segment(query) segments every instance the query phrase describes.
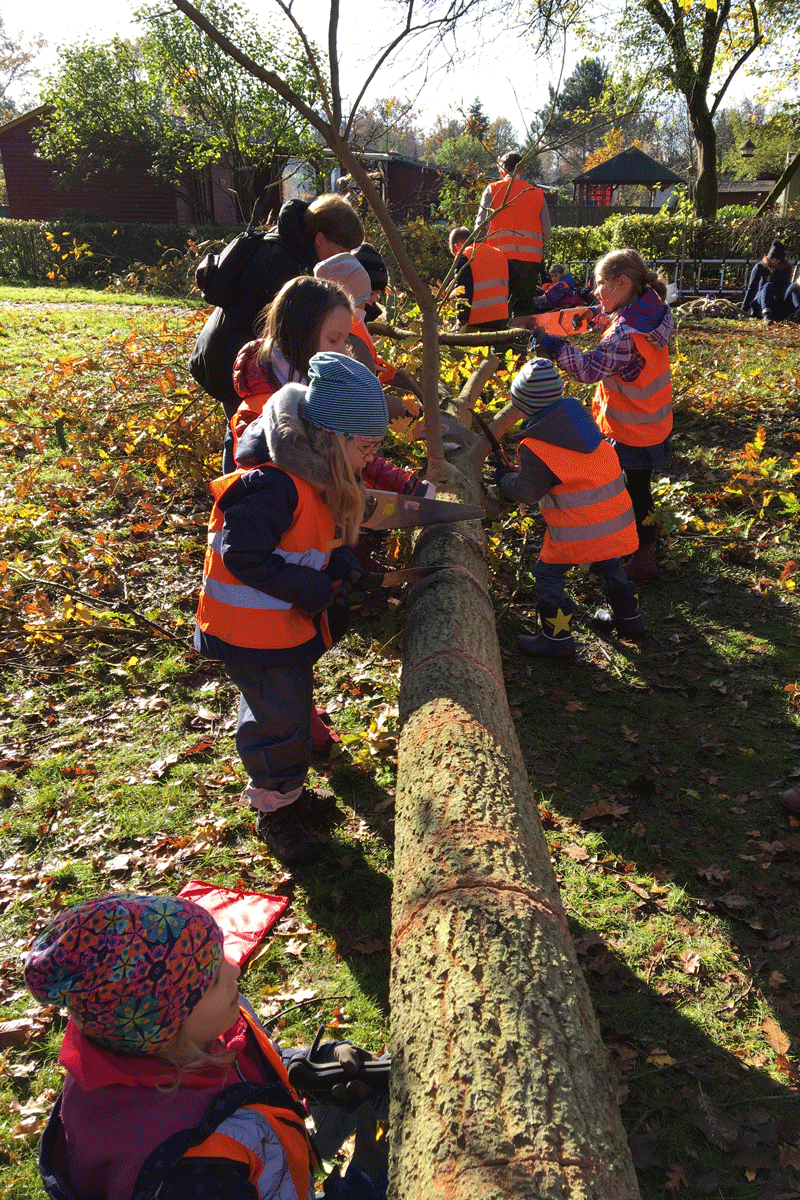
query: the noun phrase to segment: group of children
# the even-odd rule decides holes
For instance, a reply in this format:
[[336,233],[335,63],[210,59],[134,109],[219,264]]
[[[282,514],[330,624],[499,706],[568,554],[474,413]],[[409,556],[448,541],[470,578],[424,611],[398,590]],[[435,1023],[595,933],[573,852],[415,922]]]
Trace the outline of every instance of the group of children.
[[[489,241],[475,241],[473,233],[463,225],[452,229],[449,236],[450,253],[454,256],[452,289],[456,305],[456,327],[468,332],[490,332],[505,329],[515,323],[527,326],[527,320],[509,319],[509,264],[504,254]],[[533,303],[534,310],[547,311],[586,305],[591,299],[585,289],[580,289],[571,273],[561,263],[552,263],[549,268],[546,282],[536,288]]]
[[[346,1091],[338,1118],[316,1112],[317,1144],[306,1128],[309,1111],[289,1081],[284,1060],[238,992],[238,967],[224,957],[222,933],[211,915],[188,899],[122,895],[87,902],[59,915],[36,941],[26,960],[26,985],[42,1002],[66,1006],[69,1018],[61,1055],[66,1082],[42,1141],[40,1169],[52,1200],[192,1200],[223,1195],[229,1200],[306,1200],[314,1195],[314,1169],[354,1127],[365,1105],[374,1118],[381,1102],[362,1082],[357,1097]],[[214,496],[194,638],[199,652],[221,663],[241,694],[235,742],[249,778],[247,797],[256,814],[256,832],[287,863],[307,862],[319,848],[303,823],[316,817],[326,797],[306,786],[311,747],[314,662],[343,633],[362,570],[355,552],[364,506],[363,480],[399,470],[377,458],[390,418],[377,370],[344,352],[368,293],[351,264],[332,262],[330,278],[301,277],[286,284],[265,313],[262,336],[242,350],[235,363],[235,382],[243,403],[233,417],[237,467],[210,484]],[[597,264],[594,287],[612,325],[596,349],[585,354],[561,339],[533,332],[541,356],[528,361],[510,385],[513,404],[526,421],[519,444],[519,471],[494,461],[501,494],[516,503],[538,504],[547,528],[535,572],[541,633],[518,639],[524,653],[560,657],[574,654],[571,605],[564,594],[564,576],[571,565],[588,561],[606,585],[614,627],[625,637],[643,634],[636,582],[655,573],[651,472],[663,464],[672,423],[668,343],[673,321],[663,299],[664,284],[632,249],[610,253]],[[385,1196],[386,1163],[360,1168],[357,1155],[342,1181],[329,1181],[325,1195],[352,1200]],[[598,381],[592,416],[564,392],[558,368],[577,379]],[[324,1049],[356,1082],[365,1054],[344,1042]],[[392,480],[396,490],[426,486],[415,476],[403,471]]]

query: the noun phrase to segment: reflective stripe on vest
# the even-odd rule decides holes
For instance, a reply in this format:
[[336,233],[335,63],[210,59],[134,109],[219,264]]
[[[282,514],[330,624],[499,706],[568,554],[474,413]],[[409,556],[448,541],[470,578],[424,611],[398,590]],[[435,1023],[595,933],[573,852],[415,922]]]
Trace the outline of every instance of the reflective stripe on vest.
[[590,453],[582,453],[526,437],[521,443],[545,463],[562,481],[550,490],[538,503],[547,527],[540,556],[543,562],[572,564],[601,561],[634,552],[637,548],[638,540],[632,508],[616,452],[605,440]]
[[[187,1151],[183,1157],[220,1158],[244,1163],[248,1168],[248,1180],[260,1197],[273,1197],[277,1200],[309,1200],[313,1193],[311,1164],[317,1160],[302,1119],[290,1109],[257,1103],[244,1106],[223,1121],[203,1143]],[[283,1063],[265,1033],[253,1020],[245,1007],[241,1011],[261,1050],[293,1099],[298,1100],[297,1094],[289,1083]]]
[[508,319],[508,262],[504,255],[494,246],[482,242],[463,249],[462,253],[470,260],[473,284],[473,295],[467,324]]
[[625,382],[613,375],[599,383],[592,405],[593,414],[603,434],[625,445],[638,446],[658,445],[668,437],[673,427],[672,390],[668,347],[655,348],[644,335],[634,333],[633,339],[636,348],[646,362],[638,378],[632,382]]
[[[219,506],[221,498],[233,484],[248,471],[240,469],[212,482],[211,487],[216,500],[210,517],[203,579],[197,613],[197,623],[204,632],[232,645],[257,649],[270,648],[278,649],[299,646],[316,637],[317,630],[311,618],[298,607],[244,584],[225,568],[221,554],[224,514]],[[292,525],[284,534],[274,552],[287,561],[321,571],[327,564],[332,549],[337,545],[332,517],[320,494],[305,481],[286,471],[298,491],[298,502]],[[323,616],[323,638],[328,646],[327,623]],[[264,468],[278,470],[273,464],[263,464]]]
[[507,259],[535,262],[542,261],[543,242],[541,216],[545,198],[542,190],[519,179],[504,178],[489,185],[492,207],[494,211],[490,221],[487,240],[504,254]]

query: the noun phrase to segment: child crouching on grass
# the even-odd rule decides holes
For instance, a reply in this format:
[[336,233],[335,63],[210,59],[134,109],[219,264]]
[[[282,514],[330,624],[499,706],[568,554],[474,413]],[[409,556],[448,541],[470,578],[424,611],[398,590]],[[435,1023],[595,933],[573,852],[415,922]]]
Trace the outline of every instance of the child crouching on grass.
[[564,577],[570,566],[587,562],[604,581],[615,626],[623,636],[636,637],[644,633],[636,586],[625,574],[619,557],[636,549],[637,537],[633,511],[617,455],[578,400],[564,397],[560,374],[550,359],[535,358],[528,362],[511,383],[512,404],[528,418],[519,447],[519,472],[512,472],[504,462],[495,462],[496,481],[503,496],[521,505],[538,504],[547,528],[535,572],[537,606],[542,631],[537,637],[521,636],[517,642],[523,653],[566,658],[575,654],[572,627],[573,606],[565,596]]
[[[306,1127],[307,1109],[289,1082],[284,1061],[303,1051],[279,1052],[238,990],[239,968],[223,956],[223,934],[213,917],[189,899],[115,894],[86,902],[59,915],[35,942],[25,964],[25,984],[40,1002],[67,1007],[69,1018],[59,1058],[66,1078],[40,1144],[40,1170],[47,1195],[55,1200],[207,1200],[310,1200],[314,1195],[313,1174],[322,1154],[329,1158],[357,1124],[357,1108],[316,1110],[318,1129],[330,1111],[334,1117],[329,1136],[323,1134],[318,1150]],[[385,1195],[385,1174],[373,1178],[352,1162],[343,1180],[331,1178],[327,1194],[339,1200],[374,1200]],[[346,1043],[328,1043],[320,1050],[354,1076],[369,1055]],[[345,1085],[376,1112],[381,1103],[378,1094],[356,1079]]]
[[304,785],[310,764],[314,663],[334,642],[326,611],[333,602],[346,607],[354,579],[363,574],[354,553],[366,501],[360,474],[376,453],[388,427],[388,413],[383,391],[374,374],[360,363],[337,353],[318,353],[309,360],[309,384],[295,414],[283,413],[267,444],[268,410],[249,427],[239,449],[247,447],[246,465],[212,482],[215,503],[211,515],[194,642],[197,651],[220,662],[242,694],[235,742],[250,779],[246,798],[257,813],[256,832],[287,865],[310,862],[321,849],[300,818],[311,820],[327,798]]

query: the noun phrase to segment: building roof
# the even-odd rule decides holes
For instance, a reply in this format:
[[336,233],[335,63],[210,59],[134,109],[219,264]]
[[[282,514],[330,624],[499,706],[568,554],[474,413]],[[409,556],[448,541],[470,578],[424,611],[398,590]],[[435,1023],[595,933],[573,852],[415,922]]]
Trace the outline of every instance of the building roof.
[[573,184],[582,183],[615,185],[628,184],[636,184],[648,186],[659,185],[663,187],[669,184],[685,183],[684,179],[667,167],[637,148],[631,147],[590,169],[572,180]]
[[760,192],[768,193],[775,185],[775,180],[766,179],[756,180],[743,180],[719,179],[718,184],[718,192],[762,193]]

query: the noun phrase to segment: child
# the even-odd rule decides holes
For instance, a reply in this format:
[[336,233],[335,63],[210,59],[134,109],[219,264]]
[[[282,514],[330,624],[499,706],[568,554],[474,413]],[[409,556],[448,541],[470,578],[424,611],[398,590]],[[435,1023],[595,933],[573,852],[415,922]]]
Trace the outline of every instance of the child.
[[[370,242],[364,242],[359,248],[353,251],[353,255],[367,272],[370,280],[371,291],[365,306],[365,321],[381,320],[384,314],[377,300],[384,299],[389,280],[388,270],[382,255]],[[385,387],[386,380],[381,380]]]
[[[234,367],[233,382],[237,392],[243,399],[232,421],[234,456],[238,465],[239,441],[246,427],[261,414],[267,401],[287,382],[307,383],[309,360],[318,352],[346,353],[355,318],[350,294],[333,281],[323,278],[299,277],[288,282],[261,314],[262,336],[241,348]],[[416,473],[402,470],[376,454],[364,474],[365,484],[371,488],[410,495],[435,496],[435,488]],[[337,255],[334,260],[345,259],[368,281],[366,274],[352,255]],[[366,338],[372,339],[364,327]]]
[[619,559],[637,546],[633,514],[616,454],[577,399],[564,398],[560,376],[550,359],[536,358],[528,362],[511,383],[512,404],[529,418],[519,450],[519,472],[510,472],[505,464],[496,462],[496,479],[503,496],[519,504],[538,505],[548,527],[535,570],[537,608],[542,631],[537,637],[523,636],[518,639],[519,648],[528,654],[563,657],[575,655],[571,623],[574,608],[565,597],[563,578],[570,566],[589,561],[593,572],[603,578],[616,628],[623,636],[638,637],[646,632],[639,612],[636,585],[628,580]]
[[287,281],[272,302],[265,307],[259,316],[260,338],[249,342],[240,350],[233,367],[233,385],[242,401],[231,422],[235,446],[245,427],[259,416],[267,399],[288,382],[306,382],[309,362],[314,354],[323,351],[344,353],[353,317],[351,301],[347,293],[333,283],[305,276]]
[[[384,387],[391,386],[422,398],[421,390],[411,376],[404,370],[387,363],[377,352],[372,335],[367,326],[367,315],[366,310],[370,296],[374,295],[370,275],[355,254],[343,254],[334,256],[316,265],[314,272],[315,277],[333,282],[348,294],[353,304],[352,324],[347,341],[347,347],[352,356],[374,371]],[[420,416],[420,407],[401,399],[397,397],[387,397],[390,419]]]
[[[64,1086],[40,1143],[40,1169],[47,1194],[55,1200],[146,1200],[196,1200],[217,1195],[237,1200],[306,1200],[314,1195],[312,1174],[321,1158],[305,1127],[306,1109],[290,1083],[283,1060],[238,989],[239,968],[223,956],[223,935],[213,916],[188,899],[125,894],[87,901],[60,914],[35,941],[25,963],[25,984],[41,1003],[66,1006],[69,1018],[59,1058],[65,1070]],[[368,1054],[346,1043],[322,1046],[325,1061],[338,1060],[348,1074],[356,1074]],[[377,1183],[357,1171],[348,1188],[351,1165],[336,1198],[357,1194],[357,1181],[377,1190]],[[355,1080],[344,1087],[364,1096],[364,1084]],[[318,1147],[329,1156],[335,1146]]]
[[742,303],[742,312],[746,315],[762,316],[763,323],[769,325],[786,318],[796,322],[800,320],[800,286],[792,281],[792,270],[784,244],[777,239],[762,259],[753,267]]
[[236,737],[238,751],[251,780],[246,795],[258,814],[256,832],[285,863],[292,865],[316,858],[320,848],[298,819],[298,810],[318,808],[320,797],[304,785],[310,761],[314,661],[333,643],[326,610],[335,597],[346,606],[350,572],[362,573],[353,552],[366,501],[359,477],[377,451],[388,427],[388,414],[381,385],[369,370],[343,354],[321,353],[311,357],[308,385],[295,416],[281,410],[267,442],[268,409],[247,431],[239,450],[247,444],[247,464],[211,483],[214,498],[195,633],[195,649],[221,663],[242,694]]
[[599,382],[591,409],[601,431],[614,445],[623,469],[636,520],[638,547],[625,567],[629,579],[640,582],[657,576],[655,553],[657,532],[651,488],[652,471],[662,469],[667,456],[669,435],[672,428],[672,391],[668,344],[674,327],[672,312],[664,302],[667,281],[648,269],[637,251],[629,248],[611,252],[597,263],[594,289],[605,312],[614,318],[605,336],[594,350],[584,353],[563,339],[535,330],[536,346],[555,361],[561,369],[581,382]]
[[550,268],[549,273],[549,278],[552,284],[556,284],[562,282],[566,284],[570,291],[577,292],[577,285],[573,275],[565,270],[564,266],[559,263],[553,263]]
[[509,267],[505,255],[489,242],[471,242],[465,249],[465,245],[472,235],[464,226],[452,229],[449,239],[450,250],[454,257],[454,287],[463,291],[463,296],[457,297],[457,313],[460,324],[467,332],[492,331],[507,328],[509,323]]

